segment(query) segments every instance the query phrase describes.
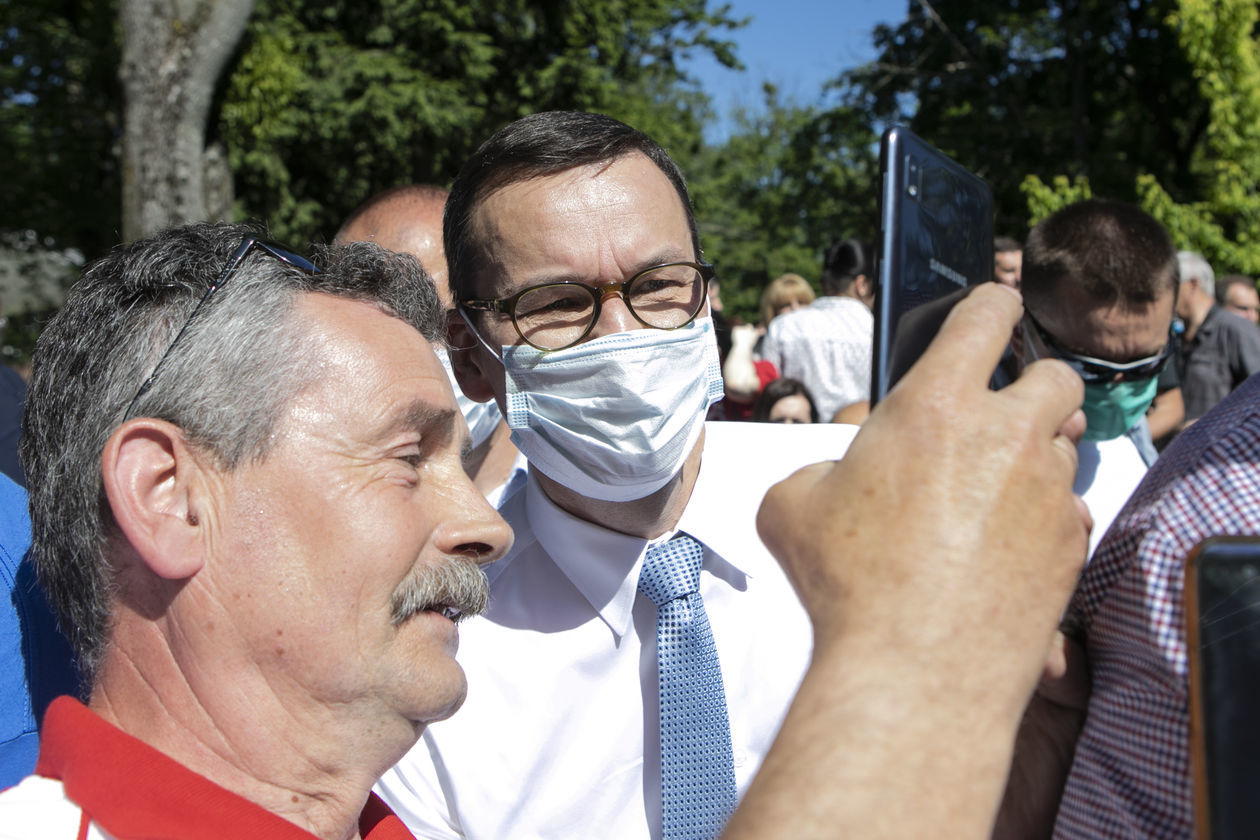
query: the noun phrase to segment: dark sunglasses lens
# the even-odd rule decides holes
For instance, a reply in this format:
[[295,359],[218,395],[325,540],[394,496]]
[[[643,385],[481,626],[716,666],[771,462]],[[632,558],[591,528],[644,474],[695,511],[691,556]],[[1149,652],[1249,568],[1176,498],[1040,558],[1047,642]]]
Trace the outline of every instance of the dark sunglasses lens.
[[1071,358],[1062,359],[1080,375],[1085,383],[1091,384],[1114,382],[1118,376],[1120,381],[1133,382],[1147,379],[1160,374],[1167,363],[1169,356],[1165,355],[1138,367],[1125,369],[1114,368]]

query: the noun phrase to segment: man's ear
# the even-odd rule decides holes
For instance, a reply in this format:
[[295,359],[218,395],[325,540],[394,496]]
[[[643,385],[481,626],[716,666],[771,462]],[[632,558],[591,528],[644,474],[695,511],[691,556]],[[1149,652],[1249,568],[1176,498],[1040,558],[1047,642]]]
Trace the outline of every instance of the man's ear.
[[486,351],[481,342],[457,310],[452,309],[447,314],[447,331],[448,351],[453,372],[458,383],[465,396],[476,402],[484,402],[494,399],[494,392],[487,374]]
[[855,290],[860,300],[867,303],[869,306],[873,305],[875,294],[875,283],[874,279],[865,274],[859,274],[854,280]]
[[142,562],[158,577],[174,580],[188,579],[204,566],[202,531],[207,511],[197,509],[203,502],[201,475],[204,467],[187,444],[179,428],[167,422],[151,418],[139,418],[127,422],[114,431],[102,452],[101,465],[104,490],[116,523]]

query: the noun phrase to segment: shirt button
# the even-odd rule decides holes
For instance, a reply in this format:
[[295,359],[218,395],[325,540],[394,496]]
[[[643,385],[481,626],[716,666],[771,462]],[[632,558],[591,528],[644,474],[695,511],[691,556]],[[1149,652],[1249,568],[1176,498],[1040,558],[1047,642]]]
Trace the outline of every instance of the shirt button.
[[745,750],[741,748],[737,748],[733,750],[733,762],[734,766],[739,767],[744,765],[747,759],[747,754]]

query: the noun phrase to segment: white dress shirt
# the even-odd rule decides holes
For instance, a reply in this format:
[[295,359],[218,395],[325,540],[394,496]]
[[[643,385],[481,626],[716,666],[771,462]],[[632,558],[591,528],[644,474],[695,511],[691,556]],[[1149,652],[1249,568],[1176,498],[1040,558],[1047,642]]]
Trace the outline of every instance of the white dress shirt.
[[[509,555],[489,567],[491,598],[488,612],[461,625],[460,661],[468,677],[468,700],[452,719],[431,725],[415,748],[379,782],[377,790],[418,837],[523,838],[644,838],[660,836],[660,764],[654,605],[636,589],[645,549],[673,536],[674,530],[650,542],[579,520],[552,504],[532,474],[523,488],[507,499],[501,511],[517,533]],[[849,426],[709,423],[698,480],[678,527],[705,545],[700,586],[721,662],[730,720],[737,787],[742,794],[770,746],[807,665],[812,645],[810,624],[787,580],[755,531],[755,514],[768,486],[806,464],[842,456],[857,428]]]
[[1112,440],[1100,441],[1082,441],[1077,445],[1078,467],[1073,492],[1081,496],[1095,524],[1090,534],[1089,557],[1093,554],[1112,522],[1138,486],[1147,471],[1147,466],[1134,442],[1123,435]]
[[821,419],[827,423],[838,410],[852,403],[869,400],[872,359],[873,316],[869,308],[858,299],[842,296],[825,296],[817,299],[807,307],[780,315],[770,322],[761,352],[763,358],[774,363],[782,376],[801,380],[810,391]]

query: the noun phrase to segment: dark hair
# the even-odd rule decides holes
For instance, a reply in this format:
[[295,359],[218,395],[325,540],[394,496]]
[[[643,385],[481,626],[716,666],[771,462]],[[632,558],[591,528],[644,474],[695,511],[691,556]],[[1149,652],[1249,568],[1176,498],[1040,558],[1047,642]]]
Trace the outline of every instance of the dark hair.
[[845,294],[859,275],[871,276],[870,247],[860,239],[834,240],[825,253],[820,284],[825,295]]
[[1223,305],[1227,303],[1227,296],[1229,289],[1235,285],[1243,285],[1253,290],[1256,290],[1256,285],[1254,280],[1246,275],[1236,274],[1230,274],[1218,279],[1215,285],[1215,295],[1217,303]]
[[[100,661],[109,627],[110,558],[117,528],[102,486],[100,455],[138,390],[245,236],[259,234],[249,226],[197,224],[171,229],[121,247],[87,269],[38,339],[32,359],[32,380],[26,397],[21,452],[29,489],[32,528],[31,561],[86,674],[90,675]],[[293,397],[320,376],[319,367],[309,364],[311,335],[291,313],[301,294],[320,293],[367,302],[407,322],[430,340],[441,339],[445,317],[432,284],[416,260],[365,242],[321,250],[322,274],[308,274],[253,248],[229,282],[210,298],[167,357],[153,386],[136,402],[135,415],[164,419],[181,428],[188,441],[226,470],[264,458],[271,448],[273,427]]]
[[1151,303],[1167,291],[1175,292],[1178,284],[1177,252],[1168,232],[1157,220],[1136,206],[1109,200],[1091,199],[1066,206],[1045,219],[1033,228],[1023,249],[1022,292],[1026,302],[1045,306],[1056,298],[1062,282],[1074,284],[1099,302]]
[[513,122],[493,135],[466,161],[453,184],[445,208],[443,232],[451,290],[456,302],[470,295],[476,261],[469,222],[479,203],[496,189],[525,180],[551,175],[585,165],[611,161],[638,152],[649,158],[674,186],[685,212],[696,258],[700,258],[698,229],[683,175],[664,149],[644,133],[605,115],[568,111],[552,111],[530,115]]
[[1010,237],[1001,236],[994,239],[994,253],[1001,253],[1021,251],[1023,247],[1019,241]]
[[775,404],[785,398],[797,395],[803,396],[809,404],[811,422],[818,423],[819,417],[815,402],[808,388],[800,381],[792,378],[782,377],[772,381],[766,385],[758,396],[751,413],[751,419],[756,422],[770,422],[770,414]]

